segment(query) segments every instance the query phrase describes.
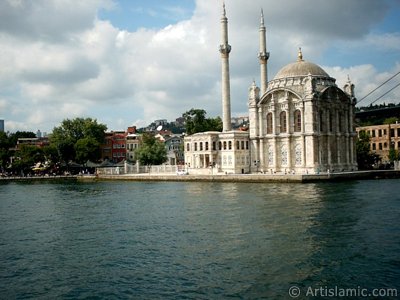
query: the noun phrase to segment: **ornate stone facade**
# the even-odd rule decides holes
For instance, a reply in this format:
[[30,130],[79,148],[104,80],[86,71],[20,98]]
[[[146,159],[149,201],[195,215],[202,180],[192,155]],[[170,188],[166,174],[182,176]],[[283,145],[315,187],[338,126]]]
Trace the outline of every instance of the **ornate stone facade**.
[[269,82],[265,93],[260,96],[258,87],[253,83],[249,90],[249,97],[248,102],[250,127],[251,155],[260,165],[253,164],[251,171],[278,172],[314,173],[332,171],[349,171],[357,169],[355,154],[355,130],[353,121],[355,100],[354,95],[354,85],[349,81],[342,90],[336,86],[335,79],[330,77],[323,69],[312,63],[303,60],[300,49],[297,62],[287,65],[279,71],[273,80]]

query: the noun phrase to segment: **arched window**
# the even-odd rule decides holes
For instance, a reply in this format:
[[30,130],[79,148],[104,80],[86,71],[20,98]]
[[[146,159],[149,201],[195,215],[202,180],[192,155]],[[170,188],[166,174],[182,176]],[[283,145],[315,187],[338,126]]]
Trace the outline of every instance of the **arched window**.
[[286,112],[284,111],[283,110],[280,114],[280,132],[282,133],[286,133],[287,131],[287,121]]
[[199,143],[200,147],[200,151],[203,151],[203,143],[201,142]]
[[294,132],[301,132],[301,111],[299,110],[295,110],[294,115]]
[[232,148],[232,141],[229,141],[228,144],[228,149],[231,150]]
[[187,143],[187,151],[190,151],[190,143]]
[[223,143],[223,149],[226,150],[227,148],[227,144],[225,140]]
[[324,126],[325,128],[324,124],[323,113],[321,110],[320,114],[319,123],[320,127],[319,125],[320,132],[323,132],[324,130]]
[[197,151],[197,143],[194,143],[194,151]]
[[205,150],[208,151],[209,150],[209,146],[208,142],[205,142]]
[[273,117],[271,112],[267,114],[267,134],[272,134],[273,132]]

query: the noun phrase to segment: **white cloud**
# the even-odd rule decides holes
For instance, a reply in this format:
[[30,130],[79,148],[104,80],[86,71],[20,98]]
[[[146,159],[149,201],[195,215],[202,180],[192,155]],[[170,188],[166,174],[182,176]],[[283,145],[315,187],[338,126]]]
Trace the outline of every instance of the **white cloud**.
[[400,71],[400,64],[398,63],[392,69],[385,72],[379,72],[372,64],[364,65],[360,65],[348,68],[343,68],[338,66],[334,67],[324,67],[329,75],[337,79],[337,85],[342,88],[349,78],[355,86],[356,98],[360,101],[359,106],[366,106],[376,100],[377,100],[374,104],[378,104],[392,102],[397,102],[400,97],[400,88],[395,89],[377,101],[378,97],[379,98],[393,87],[399,82],[400,76],[395,77],[370,95],[367,95],[394,75]]
[[[173,119],[192,107],[203,108],[212,116],[221,114],[220,91],[220,56],[219,51],[221,5],[213,0],[196,0],[196,8],[191,17],[158,30],[142,28],[134,32],[120,30],[107,21],[97,19],[97,11],[101,8],[115,6],[111,1],[80,1],[72,2],[64,0],[12,1],[0,2],[0,100],[0,112],[8,122],[10,128],[49,131],[63,119],[85,115],[102,120],[112,129],[138,124],[145,125],[158,118]],[[264,6],[264,12],[267,29],[268,49],[271,53],[269,64],[269,78],[273,77],[280,68],[296,59],[298,45],[302,46],[305,59],[316,62],[323,61],[323,55],[330,47],[339,45],[343,49],[361,49],[366,45],[377,50],[378,46],[387,51],[399,51],[399,33],[395,32],[378,35],[369,32],[374,25],[381,21],[387,10],[386,2],[366,0],[360,6],[358,0],[342,0],[326,2],[304,0],[294,1],[284,0],[266,4],[264,0],[256,0],[249,2],[231,0],[226,2],[229,25],[229,38],[232,49],[230,60],[233,116],[247,111],[247,88],[254,78],[258,82],[259,68],[257,56],[260,8]],[[361,94],[380,83],[380,78],[393,71],[381,72],[372,64],[355,65],[346,69],[338,62],[337,67],[327,66],[323,67],[343,85],[349,74],[356,85],[357,93]],[[163,11],[174,10],[173,16],[186,14],[184,10],[163,7]],[[142,12],[149,11],[143,7]]]

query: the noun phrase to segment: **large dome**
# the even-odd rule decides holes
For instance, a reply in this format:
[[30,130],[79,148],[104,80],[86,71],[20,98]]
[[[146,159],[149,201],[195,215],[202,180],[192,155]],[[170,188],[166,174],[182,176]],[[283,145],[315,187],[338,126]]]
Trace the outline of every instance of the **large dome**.
[[295,62],[287,65],[280,70],[276,75],[274,79],[278,79],[290,77],[299,77],[308,76],[309,74],[313,76],[326,77],[330,77],[322,68],[315,64],[310,62],[304,61],[302,58],[302,54],[300,49],[298,56],[298,60]]
[[313,63],[301,60],[287,65],[280,70],[276,75],[274,79],[278,79],[282,78],[293,77],[306,76],[310,74],[313,76],[329,77],[329,76],[322,68],[317,65]]

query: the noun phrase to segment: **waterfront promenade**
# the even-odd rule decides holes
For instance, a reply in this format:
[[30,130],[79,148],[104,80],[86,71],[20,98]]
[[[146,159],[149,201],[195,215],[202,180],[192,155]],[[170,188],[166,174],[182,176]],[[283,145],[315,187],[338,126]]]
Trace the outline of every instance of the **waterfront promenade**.
[[[400,171],[396,170],[372,170],[370,171],[340,172],[336,173],[306,174],[238,174],[216,175],[190,175],[162,174],[134,174],[112,175],[106,175],[92,176],[92,180],[118,180],[141,181],[190,181],[194,182],[198,181],[209,182],[288,182],[306,183],[308,182],[329,181],[358,180],[363,179],[377,179],[400,178]],[[89,179],[90,177],[86,176],[82,176],[77,179]]]
[[58,180],[76,180],[78,176],[74,175],[57,175],[53,176],[12,176],[0,177],[0,182],[3,181],[39,181]]
[[381,179],[400,178],[400,170],[371,170],[369,171],[341,172],[333,173],[309,174],[226,174],[212,175],[183,175],[158,173],[151,173],[107,175],[108,174],[96,175],[73,175],[51,176],[43,176],[21,177],[17,176],[5,177],[0,177],[0,181],[58,181],[70,180],[87,181],[115,180],[132,181],[170,181],[175,182],[179,181],[186,182],[241,182],[264,183],[268,182],[297,183],[301,183],[325,181],[342,181],[351,180],[374,179]]

